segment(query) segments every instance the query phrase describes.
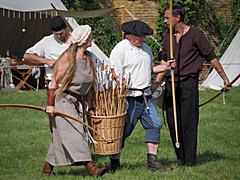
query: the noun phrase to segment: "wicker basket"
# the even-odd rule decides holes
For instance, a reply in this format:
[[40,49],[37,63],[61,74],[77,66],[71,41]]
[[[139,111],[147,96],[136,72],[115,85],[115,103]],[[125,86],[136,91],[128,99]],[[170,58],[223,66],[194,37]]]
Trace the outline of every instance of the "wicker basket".
[[115,154],[120,152],[122,144],[122,140],[123,132],[125,121],[125,117],[126,113],[124,113],[120,115],[110,116],[91,116],[91,118],[90,125],[99,133],[95,133],[91,131],[91,133],[93,137],[97,142],[94,146],[94,151],[96,154],[105,155]]

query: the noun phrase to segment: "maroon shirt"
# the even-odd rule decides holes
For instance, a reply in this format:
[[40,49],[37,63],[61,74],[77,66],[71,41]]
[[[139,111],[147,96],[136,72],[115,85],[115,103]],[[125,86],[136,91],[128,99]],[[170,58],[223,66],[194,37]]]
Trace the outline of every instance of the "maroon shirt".
[[[176,59],[176,63],[175,76],[180,78],[181,79],[190,75],[194,75],[198,73],[202,69],[203,65],[203,59],[209,61],[216,57],[215,53],[214,53],[213,49],[208,41],[202,31],[194,27],[190,27],[189,31],[180,38],[178,43],[176,42],[176,38],[173,34],[173,58]],[[164,41],[163,52],[163,59],[165,60],[169,60],[170,58],[170,51],[169,30],[165,35]]]

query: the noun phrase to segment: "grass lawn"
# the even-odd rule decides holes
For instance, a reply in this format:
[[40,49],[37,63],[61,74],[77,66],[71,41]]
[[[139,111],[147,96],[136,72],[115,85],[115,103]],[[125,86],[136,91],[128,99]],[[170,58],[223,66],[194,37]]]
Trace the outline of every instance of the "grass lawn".
[[[239,135],[240,129],[240,87],[233,87],[226,95],[226,103],[224,106],[221,96],[200,109],[200,117],[198,143],[198,165],[193,167],[185,167],[181,166],[177,163],[167,127],[163,126],[161,133],[161,142],[158,154],[159,160],[172,166],[174,170],[165,172],[153,172],[147,169],[146,162],[146,156],[145,135],[144,131],[139,123],[133,134],[127,139],[125,148],[122,153],[121,160],[122,168],[114,173],[108,173],[101,178],[106,179],[200,179],[240,179],[240,139]],[[41,170],[51,137],[48,125],[48,120],[45,113],[35,110],[20,108],[5,108],[0,108],[0,179],[30,179],[49,179],[49,177],[42,175]],[[0,104],[7,103],[13,103],[30,104],[40,106],[45,106],[46,94],[45,90],[37,91],[0,92]],[[86,178],[87,179],[94,179],[87,174],[84,166],[70,166],[66,167],[56,167],[54,171],[58,175],[50,179],[66,179],[73,180]],[[97,165],[102,166],[110,164],[108,156],[92,155]],[[216,94],[216,91],[208,90],[200,91],[200,103],[204,102]]]

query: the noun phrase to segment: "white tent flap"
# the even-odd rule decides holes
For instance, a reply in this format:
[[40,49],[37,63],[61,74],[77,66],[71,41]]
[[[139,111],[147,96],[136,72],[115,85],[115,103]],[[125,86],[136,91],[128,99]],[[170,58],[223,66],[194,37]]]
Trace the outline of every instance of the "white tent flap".
[[[220,60],[220,62],[230,81],[232,81],[240,72],[240,29],[223,55]],[[223,87],[223,81],[215,70],[213,70],[209,75],[205,81],[203,82],[201,86],[203,87],[215,89],[216,88],[217,89]],[[239,86],[240,84],[240,79],[239,79],[232,85],[235,86]]]

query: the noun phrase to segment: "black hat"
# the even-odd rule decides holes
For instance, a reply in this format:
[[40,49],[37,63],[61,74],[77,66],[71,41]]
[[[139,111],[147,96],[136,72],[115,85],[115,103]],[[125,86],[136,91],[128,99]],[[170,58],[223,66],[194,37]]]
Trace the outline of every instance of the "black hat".
[[131,21],[123,23],[121,27],[122,29],[125,33],[126,34],[133,34],[139,36],[151,35],[153,34],[153,30],[149,25],[142,21],[138,20],[134,20],[132,21]]
[[56,16],[52,18],[50,24],[52,32],[53,31],[59,31],[67,27],[66,24],[63,19],[59,16]]

